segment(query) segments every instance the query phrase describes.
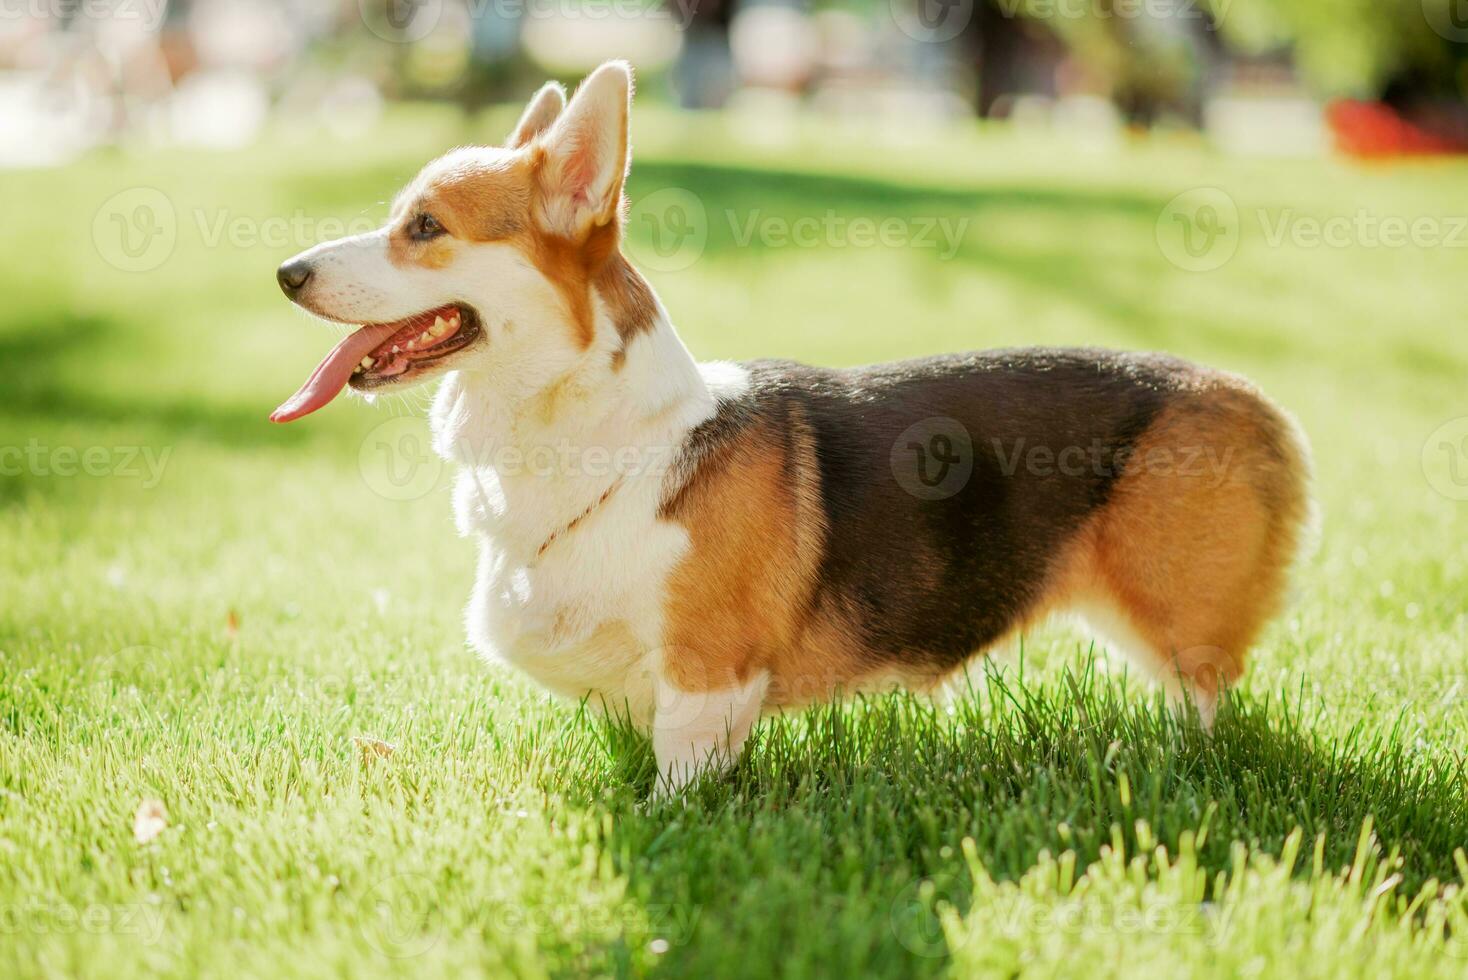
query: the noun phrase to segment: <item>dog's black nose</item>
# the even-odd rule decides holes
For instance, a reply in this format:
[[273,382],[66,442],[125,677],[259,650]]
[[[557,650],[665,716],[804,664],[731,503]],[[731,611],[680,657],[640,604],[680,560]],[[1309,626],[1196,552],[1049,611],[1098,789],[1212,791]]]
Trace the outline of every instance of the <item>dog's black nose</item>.
[[293,298],[307,282],[313,273],[309,263],[299,260],[290,260],[280,266],[277,272],[277,280],[286,296]]

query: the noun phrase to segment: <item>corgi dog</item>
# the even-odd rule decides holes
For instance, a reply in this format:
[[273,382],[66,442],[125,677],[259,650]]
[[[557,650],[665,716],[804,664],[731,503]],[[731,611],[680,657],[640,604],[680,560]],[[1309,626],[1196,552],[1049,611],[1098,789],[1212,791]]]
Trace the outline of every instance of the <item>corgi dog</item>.
[[586,77],[571,99],[553,82],[537,93],[502,146],[459,147],[427,165],[397,197],[384,228],[311,248],[280,266],[277,280],[289,299],[318,317],[355,326],[271,418],[284,423],[320,409],[346,387],[369,394],[437,381],[431,419],[435,450],[457,465],[454,505],[459,531],[479,543],[477,574],[465,616],[473,648],[525,671],[550,690],[622,713],[651,734],[663,790],[676,791],[706,767],[729,764],[760,715],[890,684],[934,691],[983,651],[1047,613],[1075,611],[1210,719],[1220,694],[1241,674],[1249,646],[1278,608],[1309,519],[1309,451],[1295,422],[1244,379],[1167,356],[1088,349],[1010,349],[837,370],[776,361],[696,363],[657,296],[621,251],[633,76],[625,63],[609,62]]

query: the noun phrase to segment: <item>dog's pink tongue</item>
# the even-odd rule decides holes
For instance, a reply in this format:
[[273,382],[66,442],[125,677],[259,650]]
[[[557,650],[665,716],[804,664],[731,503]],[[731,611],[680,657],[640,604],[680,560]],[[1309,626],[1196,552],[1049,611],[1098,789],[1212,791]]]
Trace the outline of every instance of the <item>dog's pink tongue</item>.
[[314,412],[330,402],[348,382],[356,365],[367,355],[391,336],[399,325],[390,323],[363,327],[345,338],[323,359],[300,389],[276,409],[270,416],[271,421],[279,423],[289,422]]

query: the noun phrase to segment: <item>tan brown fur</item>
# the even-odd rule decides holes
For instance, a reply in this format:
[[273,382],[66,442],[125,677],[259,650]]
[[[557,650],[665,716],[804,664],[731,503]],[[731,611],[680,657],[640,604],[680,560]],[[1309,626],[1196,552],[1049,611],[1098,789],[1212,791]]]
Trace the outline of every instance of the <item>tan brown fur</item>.
[[[1302,529],[1308,527],[1308,461],[1293,425],[1241,378],[1202,372],[1194,389],[1179,394],[1142,435],[1106,506],[1081,535],[1074,553],[1056,569],[1054,604],[1111,605],[1146,649],[1132,652],[1151,658],[1166,680],[1181,678],[1209,697],[1240,677],[1249,648],[1269,618],[1279,611]],[[1182,473],[1179,463],[1195,450],[1212,451],[1223,472]]]
[[[754,672],[767,669],[771,676],[770,701],[781,703],[780,689],[809,687],[813,675],[849,676],[852,668],[841,651],[833,658],[813,654],[804,638],[815,624],[808,613],[825,531],[809,434],[797,423],[786,436],[769,425],[752,427],[716,459],[706,461],[665,508],[665,516],[686,527],[690,536],[690,550],[671,575],[665,604],[666,672],[671,682],[685,691],[721,690],[746,683]],[[826,634],[827,646],[837,649],[836,634]]]
[[547,234],[530,235],[522,245],[536,267],[555,287],[565,305],[566,314],[581,349],[589,347],[594,339],[594,311],[591,292],[591,270],[588,253],[577,242]]
[[625,354],[625,346],[638,334],[652,330],[659,312],[656,298],[648,282],[626,258],[617,252],[602,265],[593,280],[593,288],[601,298],[623,344],[614,355],[614,367],[620,367]]
[[[395,207],[395,227],[390,237],[389,256],[393,264],[440,268],[452,261],[461,243],[507,242],[518,248],[555,287],[563,302],[568,323],[579,346],[586,350],[594,340],[595,297],[600,297],[624,347],[636,334],[651,329],[657,315],[656,299],[648,283],[620,252],[621,228],[620,213],[589,229],[581,241],[567,238],[540,229],[533,217],[536,197],[547,193],[539,178],[546,159],[543,150],[534,146],[522,153],[502,154],[489,150],[473,160],[410,186]],[[414,241],[408,233],[408,224],[420,213],[432,214],[449,234],[426,242]]]
[[594,295],[601,298],[624,346],[635,334],[652,328],[657,314],[656,302],[646,281],[621,254],[617,247],[621,231],[609,225],[593,229],[585,243],[577,243],[551,235],[534,234],[524,244],[525,250],[540,271],[555,285],[563,300],[582,347],[588,347],[594,338]]
[[519,154],[503,157],[486,158],[483,162],[439,176],[425,189],[418,202],[418,209],[431,213],[441,221],[451,236],[471,242],[500,241],[525,232],[529,225],[533,184],[531,163]]

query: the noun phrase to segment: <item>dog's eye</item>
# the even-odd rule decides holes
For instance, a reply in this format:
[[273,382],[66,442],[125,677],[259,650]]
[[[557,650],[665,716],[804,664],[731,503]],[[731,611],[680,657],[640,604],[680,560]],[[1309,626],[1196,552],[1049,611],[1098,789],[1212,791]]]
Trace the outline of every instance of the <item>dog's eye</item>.
[[413,218],[408,226],[409,235],[416,240],[428,240],[445,233],[443,226],[431,214],[423,213]]

